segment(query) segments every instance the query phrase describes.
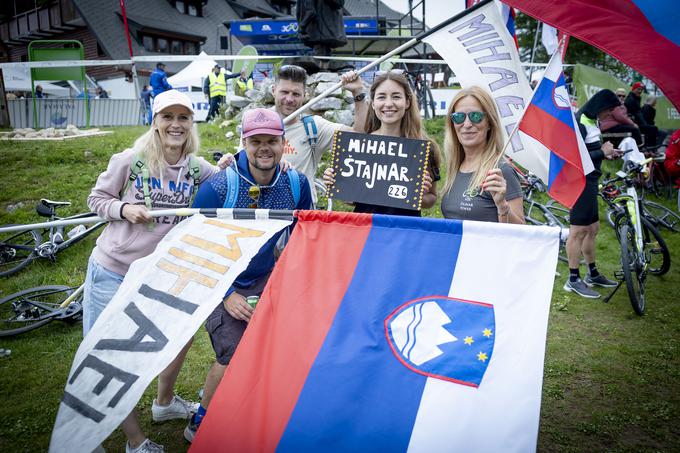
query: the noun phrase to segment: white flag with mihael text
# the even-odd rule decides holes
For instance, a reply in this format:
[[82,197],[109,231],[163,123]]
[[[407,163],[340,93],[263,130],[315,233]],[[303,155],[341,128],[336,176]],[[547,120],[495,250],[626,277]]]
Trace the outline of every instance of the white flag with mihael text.
[[236,277],[245,270],[252,258],[273,235],[290,224],[290,220],[236,220],[195,215],[170,231],[152,254],[133,263],[118,291],[81,344],[75,356],[58,412],[49,448],[50,452],[92,451],[115,430],[135,406],[150,383],[178,354],[218,304]]

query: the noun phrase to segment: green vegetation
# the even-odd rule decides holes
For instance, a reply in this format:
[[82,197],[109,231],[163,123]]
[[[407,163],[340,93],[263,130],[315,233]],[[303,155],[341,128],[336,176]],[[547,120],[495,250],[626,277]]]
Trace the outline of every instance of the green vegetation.
[[[539,451],[677,451],[680,447],[680,309],[676,292],[680,285],[680,236],[663,231],[675,261],[669,273],[661,278],[649,276],[647,289],[648,304],[646,316],[639,317],[633,313],[625,289],[621,288],[609,304],[580,298],[561,290],[568,271],[563,263],[558,266],[549,320],[539,440]],[[57,409],[74,354],[81,340],[81,327],[55,323],[16,338],[0,340],[0,348],[12,349],[11,355],[0,359],[0,398],[3,402],[3,415],[0,419],[0,451],[43,451],[47,448]],[[86,198],[99,173],[104,170],[111,155],[129,146],[144,128],[118,128],[111,136],[61,142],[0,142],[0,167],[8,170],[0,186],[0,224],[38,222],[34,207],[41,197],[71,201],[73,206],[63,211],[64,216],[86,210]],[[46,284],[79,285],[84,278],[87,258],[94,244],[93,237],[59,255],[56,263],[37,261],[15,276],[0,280],[0,297],[28,287]],[[213,359],[212,350],[206,332],[200,329],[178,382],[177,391],[185,397],[194,398]],[[184,451],[188,446],[182,438],[183,421],[152,424],[150,408],[156,389],[152,384],[138,405],[143,427],[151,438],[165,445],[169,451]],[[598,244],[599,268],[611,277],[619,267],[619,249],[611,229],[603,222]],[[208,159],[213,150],[232,151],[236,140],[226,141],[223,130],[211,125],[199,125],[204,154]],[[120,451],[125,440],[119,429],[103,444],[107,450]],[[428,131],[442,143],[443,120],[428,121]],[[442,216],[437,207],[429,215]],[[670,207],[675,203],[663,200]]]

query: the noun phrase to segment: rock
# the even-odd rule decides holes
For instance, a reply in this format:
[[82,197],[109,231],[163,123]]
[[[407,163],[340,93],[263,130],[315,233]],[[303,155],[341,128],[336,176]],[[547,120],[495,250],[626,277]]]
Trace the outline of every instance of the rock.
[[228,140],[229,139],[233,138],[235,134],[234,133],[233,131],[230,131],[225,134],[225,136]]
[[265,105],[269,105],[274,104],[274,97],[272,93],[272,87],[274,82],[273,79],[265,78],[260,85],[259,90],[263,97],[258,101]]
[[25,138],[38,138],[42,136],[37,132],[29,132],[24,135]]
[[55,129],[53,128],[47,128],[40,131],[40,135],[44,137],[53,137],[55,132]]
[[18,202],[14,204],[8,204],[6,208],[6,209],[8,213],[12,213],[14,212],[18,209],[22,208],[25,204],[24,202]]
[[91,150],[85,150],[84,153],[84,157],[87,158],[91,158],[93,154]]
[[226,128],[232,126],[234,123],[234,121],[229,119],[222,122],[219,126],[219,128]]
[[340,99],[332,97],[329,97],[322,99],[315,104],[310,107],[311,111],[318,112],[329,110],[337,110],[341,109],[342,105],[342,101]]
[[249,99],[253,102],[260,102],[265,96],[265,94],[259,90],[249,90],[245,93],[245,97]]
[[[338,83],[330,82],[319,82],[314,88],[313,92],[313,96],[317,96]],[[337,90],[333,92],[330,96],[342,97],[342,88],[338,88]]]
[[323,72],[319,72],[308,77],[307,82],[310,85],[320,82],[330,82],[335,83],[340,82],[340,77],[337,73]]
[[247,98],[239,96],[233,95],[231,96],[227,96],[227,102],[230,106],[238,108],[243,108],[250,104],[251,100]]
[[328,120],[337,123],[344,124],[351,127],[354,122],[354,113],[349,110],[331,110],[324,112],[323,117]]

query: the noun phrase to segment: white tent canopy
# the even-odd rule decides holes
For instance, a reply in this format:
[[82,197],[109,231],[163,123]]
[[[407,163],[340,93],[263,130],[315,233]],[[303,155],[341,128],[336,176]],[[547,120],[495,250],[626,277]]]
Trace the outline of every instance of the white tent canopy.
[[[31,92],[31,83],[29,69],[27,68],[4,68],[2,72],[6,92],[16,91]],[[35,85],[41,85],[43,89],[43,93],[56,97],[70,97],[70,89],[67,87],[63,87],[44,81],[37,81]]]
[[[195,112],[194,119],[197,121],[202,121],[206,118],[209,106],[208,101],[202,91],[203,84],[204,80],[212,70],[217,63],[204,52],[201,52],[196,59],[189,64],[176,74],[168,78],[168,81],[171,86],[179,91],[186,92],[193,102]],[[228,91],[229,89],[231,80],[227,80],[227,87]]]
[[217,63],[216,61],[212,59],[203,51],[199,54],[197,59],[193,61],[176,74],[168,78],[168,82],[174,87],[198,87],[202,88],[204,79],[212,70]]

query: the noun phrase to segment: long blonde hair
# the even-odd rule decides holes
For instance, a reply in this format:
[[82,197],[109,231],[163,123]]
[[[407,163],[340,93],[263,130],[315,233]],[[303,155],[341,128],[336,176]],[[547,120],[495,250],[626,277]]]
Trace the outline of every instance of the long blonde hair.
[[406,99],[409,104],[401,121],[400,128],[400,137],[427,140],[431,142],[431,153],[435,166],[439,167],[440,160],[439,156],[440,152],[438,144],[428,136],[424,129],[420,114],[417,98],[411,88],[407,78],[403,73],[395,71],[388,71],[375,77],[370,89],[370,102],[366,119],[364,126],[364,133],[369,134],[374,132],[381,127],[381,122],[377,117],[373,108],[373,100],[377,89],[381,84],[387,80],[391,80],[398,84],[403,89]]
[[450,116],[455,110],[456,104],[462,99],[469,96],[477,100],[481,106],[489,125],[486,146],[482,154],[479,167],[471,178],[468,190],[473,191],[481,185],[489,170],[497,166],[502,154],[503,138],[499,116],[493,99],[485,90],[478,86],[473,86],[460,90],[452,100],[447,115],[445,130],[444,153],[446,161],[446,180],[444,186],[445,193],[450,190],[458,173],[465,156],[464,149],[457,136]]
[[[157,115],[155,115],[152,122],[151,128],[134,142],[133,148],[136,153],[143,153],[145,164],[149,169],[150,173],[154,175],[159,175],[163,174],[167,165],[164,156],[164,145],[161,140],[160,133],[157,128]],[[182,151],[182,157],[192,154],[197,152],[200,146],[200,141],[195,124],[193,124],[189,131],[186,142],[184,143]]]

